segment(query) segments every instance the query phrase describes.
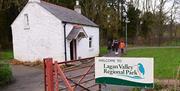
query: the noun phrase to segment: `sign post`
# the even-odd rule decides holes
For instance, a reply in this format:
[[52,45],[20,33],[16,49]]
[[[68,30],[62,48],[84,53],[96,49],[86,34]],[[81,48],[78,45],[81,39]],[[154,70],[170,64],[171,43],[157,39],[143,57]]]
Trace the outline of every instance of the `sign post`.
[[130,86],[144,88],[153,88],[154,86],[154,65],[153,58],[135,58],[117,57],[96,57],[95,60],[95,79],[96,83],[103,84],[120,85],[126,86]]

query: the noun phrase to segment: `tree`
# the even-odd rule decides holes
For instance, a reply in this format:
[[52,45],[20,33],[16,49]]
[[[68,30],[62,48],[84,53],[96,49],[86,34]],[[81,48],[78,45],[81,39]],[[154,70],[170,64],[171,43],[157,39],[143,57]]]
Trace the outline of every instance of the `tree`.
[[81,0],[82,12],[82,14],[89,18],[89,19],[93,21],[97,24],[99,25],[100,29],[100,31],[101,41],[104,42],[109,39],[112,39],[119,38],[119,34],[118,29],[119,31],[119,24],[120,26],[119,22],[118,13],[115,2],[109,2],[105,0]]
[[3,49],[10,48],[12,41],[11,33],[10,29],[11,30],[10,26],[13,21],[18,14],[19,10],[19,5],[18,0],[1,0],[0,3],[1,1],[0,6],[0,49]]
[[149,37],[148,36],[148,32],[149,34],[152,30],[152,28],[154,23],[153,19],[154,21],[154,15],[150,12],[145,12],[142,16],[141,18],[142,22],[140,34],[142,36],[145,38]]
[[158,21],[157,19],[158,27],[158,45],[160,46],[162,42],[163,32],[164,34],[164,28],[165,20],[167,19],[165,15],[166,13],[165,14],[163,10],[165,6],[165,5],[167,2],[167,0],[159,0],[160,4],[159,3],[159,8],[157,9],[160,11],[156,14],[158,14]]
[[138,32],[137,26],[139,26],[140,17],[139,19],[140,13],[141,13],[139,9],[135,8],[131,3],[129,6],[128,4],[128,10],[127,15],[129,19],[130,23],[128,23],[128,37],[132,39],[134,39],[134,37],[136,36],[137,30]]
[[52,3],[58,5],[72,9],[74,8],[75,2],[77,0],[44,0],[44,1]]

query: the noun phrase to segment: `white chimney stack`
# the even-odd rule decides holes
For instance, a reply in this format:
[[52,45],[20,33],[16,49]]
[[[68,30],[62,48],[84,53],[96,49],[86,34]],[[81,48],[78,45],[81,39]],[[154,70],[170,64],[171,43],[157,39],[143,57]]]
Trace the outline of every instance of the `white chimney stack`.
[[81,14],[81,7],[79,3],[79,0],[76,0],[76,5],[74,7],[74,11],[75,11],[80,14]]
[[35,2],[40,3],[40,0],[29,0],[29,2]]
[[76,4],[78,7],[79,3],[79,0],[76,0]]

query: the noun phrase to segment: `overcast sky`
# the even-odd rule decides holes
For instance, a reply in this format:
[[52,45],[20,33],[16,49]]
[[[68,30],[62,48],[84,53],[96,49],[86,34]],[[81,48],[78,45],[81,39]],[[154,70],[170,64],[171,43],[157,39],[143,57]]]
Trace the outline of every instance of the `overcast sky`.
[[[137,7],[141,10],[143,10],[143,3],[145,5],[146,2],[144,1],[150,1],[152,2],[148,4],[152,7],[153,5],[153,7],[156,6],[155,10],[156,9],[157,12],[158,10],[158,8],[160,3],[159,2],[160,0],[133,0],[133,3],[136,3],[134,4],[138,6],[134,6]],[[173,5],[173,3],[174,1],[179,2],[180,2],[180,0],[168,0],[167,1],[164,6],[164,10],[163,8],[164,12],[165,12],[169,11]],[[176,17],[176,21],[180,22],[178,21],[180,21],[180,3],[178,4],[177,2],[175,6],[175,7],[179,7],[177,10],[175,17]],[[166,15],[169,16],[170,16],[170,12]],[[138,2],[139,1],[139,5],[137,4]],[[126,0],[129,1],[131,0]]]

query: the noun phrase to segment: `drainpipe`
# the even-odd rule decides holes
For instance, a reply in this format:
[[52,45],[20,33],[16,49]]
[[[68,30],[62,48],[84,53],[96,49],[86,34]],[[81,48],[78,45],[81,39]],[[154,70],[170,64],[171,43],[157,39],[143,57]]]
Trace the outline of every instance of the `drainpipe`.
[[67,54],[66,41],[66,22],[64,22],[64,49],[65,61],[67,61]]

